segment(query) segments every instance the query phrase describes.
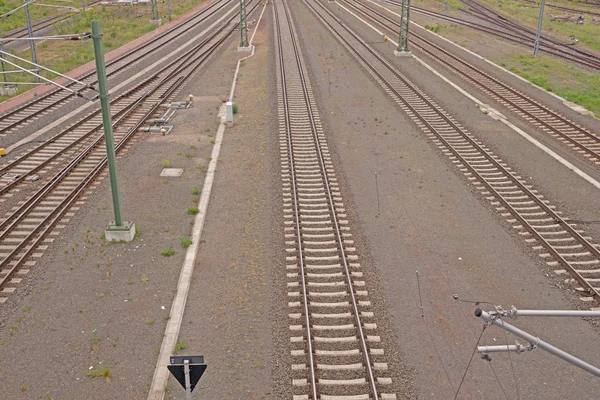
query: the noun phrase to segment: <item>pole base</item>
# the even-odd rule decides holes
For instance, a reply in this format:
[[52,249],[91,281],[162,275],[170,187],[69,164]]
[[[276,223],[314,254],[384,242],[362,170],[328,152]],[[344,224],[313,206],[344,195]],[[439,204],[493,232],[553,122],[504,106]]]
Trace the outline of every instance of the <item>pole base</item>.
[[0,85],[0,95],[5,96],[12,96],[16,94],[17,90],[17,86],[13,85]]
[[110,221],[106,228],[105,233],[105,237],[106,241],[112,242],[117,241],[123,241],[128,242],[132,241],[135,236],[136,231],[134,222],[129,221],[123,221],[123,226],[117,226],[114,221]]
[[159,19],[155,20],[151,19],[150,22],[152,24],[160,26],[162,25],[162,19]]
[[253,46],[249,45],[251,46],[243,47],[245,46],[239,46],[237,49],[238,52],[251,52],[253,47]]
[[399,57],[412,57],[412,53],[409,51],[400,51],[394,50],[394,56]]

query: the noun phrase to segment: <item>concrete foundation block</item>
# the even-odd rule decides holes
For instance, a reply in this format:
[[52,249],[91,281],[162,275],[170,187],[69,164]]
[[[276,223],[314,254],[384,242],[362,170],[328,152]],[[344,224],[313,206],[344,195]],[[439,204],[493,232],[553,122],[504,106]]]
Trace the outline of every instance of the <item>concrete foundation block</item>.
[[150,20],[150,23],[155,25],[160,26],[162,25],[162,19],[158,19],[156,20]]
[[0,95],[5,96],[11,96],[15,95],[17,91],[17,87],[12,85],[1,85],[0,88]]
[[394,55],[397,57],[412,57],[412,53],[409,51],[404,51],[400,52],[396,50],[394,50]]
[[237,49],[238,52],[251,52],[253,48],[252,44],[251,46],[244,47],[240,46]]
[[134,222],[128,221],[123,221],[123,226],[117,226],[114,221],[110,221],[106,228],[105,233],[105,237],[106,241],[112,242],[116,241],[118,242],[123,241],[128,242],[132,241],[135,236],[136,231]]

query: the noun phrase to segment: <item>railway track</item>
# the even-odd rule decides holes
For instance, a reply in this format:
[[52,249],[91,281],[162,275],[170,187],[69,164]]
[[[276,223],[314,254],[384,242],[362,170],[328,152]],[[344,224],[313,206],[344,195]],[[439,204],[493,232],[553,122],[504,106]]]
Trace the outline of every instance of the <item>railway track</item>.
[[[125,71],[141,65],[166,46],[175,46],[182,42],[198,25],[222,11],[228,5],[233,3],[229,0],[217,0],[197,13],[189,19],[169,30],[164,32],[152,40],[146,42],[108,62],[106,66],[108,79],[115,78]],[[20,105],[0,115],[0,137],[14,133],[33,121],[49,114],[54,113],[75,99],[72,93],[59,89],[55,89],[35,98],[31,101]],[[96,83],[95,70],[91,70],[77,79],[92,88]],[[88,87],[81,87],[71,81],[63,85],[72,89],[78,89],[79,93],[93,95]]]
[[[7,295],[15,291],[22,278],[17,276],[28,273],[28,269],[22,266],[32,266],[38,258],[53,240],[52,233],[59,231],[78,208],[75,204],[78,200],[101,174],[106,164],[105,147],[101,127],[97,125],[86,142],[80,144],[83,148],[55,175],[46,182],[33,194],[14,208],[5,219],[0,222],[0,303],[4,303],[8,299]],[[226,30],[214,30],[206,40],[194,46],[175,58],[166,66],[130,90],[129,96],[116,99],[117,117],[113,124],[117,151],[124,149],[147,119],[156,115],[162,104],[174,97],[182,86],[198,69],[202,67],[221,45],[234,31],[238,24],[233,24]],[[258,1],[249,6],[249,14],[257,7]],[[82,128],[89,128],[86,124],[82,124]],[[234,13],[232,20],[237,17]]]
[[[497,26],[495,27],[478,23],[431,10],[421,7],[415,6],[411,6],[411,11],[424,15],[444,20],[456,24],[464,26],[504,39],[526,46],[532,47],[535,39],[535,33],[527,28],[506,22],[498,26],[496,19],[490,21],[490,18],[480,14],[463,11],[475,17],[486,20]],[[571,62],[577,63],[589,68],[600,70],[600,60],[597,55],[578,49],[542,34],[540,45],[540,50],[552,55]],[[388,0],[388,3],[395,6],[401,6],[400,2],[393,0]]]
[[[39,32],[57,23],[59,23],[71,17],[70,15],[56,15],[50,17],[44,18],[34,22],[32,25],[32,29],[34,34]],[[22,26],[3,33],[3,37],[14,38],[21,38],[28,37],[28,30],[27,26]],[[93,6],[99,3],[102,0],[96,0],[87,4],[89,10]],[[7,41],[2,44],[6,45],[14,41]]]
[[[527,27],[512,20],[491,8],[474,0],[461,0],[465,5],[469,6],[469,10],[463,10],[463,12],[484,20],[489,23],[494,24],[506,30],[519,33],[529,40],[532,45],[536,35],[535,29]],[[542,35],[540,43],[543,44],[542,50],[549,53],[597,70],[600,69],[600,56],[596,53],[591,52],[575,46],[565,44],[559,40],[547,35]]]
[[[553,8],[561,10],[578,14],[585,14],[595,16],[600,16],[600,13],[582,9],[576,9],[562,6],[554,4],[545,3],[545,7]],[[532,4],[536,7],[540,7],[538,1],[534,0],[521,0],[527,3]]]
[[[38,146],[13,159],[8,163],[0,168],[0,195],[7,193],[30,179],[38,174],[45,172],[48,165],[64,160],[87,146],[90,142],[94,141],[102,124],[101,110],[97,108],[89,113]],[[151,77],[139,83],[131,89],[115,98],[111,103],[113,111],[117,111],[113,117],[117,118],[131,106],[131,98],[134,98],[133,94],[145,86],[148,80],[152,80],[171,68],[171,64],[163,64]],[[208,35],[195,45],[193,49],[201,48],[212,39],[212,35]],[[227,20],[225,24],[231,23],[235,20],[235,15]]]
[[524,178],[518,175],[496,155],[490,151],[464,127],[431,99],[345,24],[341,23],[337,16],[319,1],[305,0],[304,2],[342,44],[418,127],[480,193],[525,241],[559,274],[568,274],[585,301],[600,301],[600,252],[596,243],[574,224],[570,222]]
[[[596,166],[600,165],[600,136],[588,129],[563,116],[558,112],[538,102],[516,89],[471,64],[458,56],[447,51],[433,42],[415,32],[411,32],[410,42],[413,47],[423,52],[509,109],[526,122],[531,124],[559,140],[578,156],[582,157]],[[357,0],[338,0],[395,34],[399,34],[399,25],[395,20]]]
[[356,252],[346,213],[309,81],[306,76],[303,58],[286,0],[274,0],[275,32],[277,51],[278,106],[286,244],[290,326],[292,350],[293,400],[391,400],[397,397],[389,391],[391,380],[368,296],[362,276],[359,256]]

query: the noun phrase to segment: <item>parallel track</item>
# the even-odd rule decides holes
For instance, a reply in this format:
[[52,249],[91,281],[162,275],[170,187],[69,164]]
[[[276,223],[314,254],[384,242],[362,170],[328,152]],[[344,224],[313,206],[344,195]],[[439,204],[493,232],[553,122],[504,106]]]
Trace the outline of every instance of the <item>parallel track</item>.
[[[600,136],[581,126],[548,107],[529,97],[523,93],[473,65],[456,55],[451,53],[415,32],[411,32],[410,41],[414,47],[431,57],[505,106],[525,121],[532,124],[538,128],[558,139],[577,155],[591,162],[596,166],[600,165]],[[399,25],[396,21],[382,13],[367,6],[356,0],[338,0],[346,3],[355,10],[396,34],[398,33]]]
[[[534,42],[535,34],[527,28],[508,24],[509,23],[499,24],[495,21],[491,21],[484,15],[464,11],[475,17],[486,20],[496,26],[495,27],[478,23],[431,10],[421,7],[411,5],[411,11],[432,17],[448,21],[455,24],[461,25],[504,39],[526,46],[532,47]],[[547,53],[571,62],[580,64],[586,67],[596,70],[600,70],[600,60],[597,54],[593,54],[564,43],[543,34],[540,43],[540,50]],[[388,3],[395,6],[401,6],[400,2],[393,0],[388,0]]]
[[559,274],[568,273],[581,286],[576,288],[584,295],[583,301],[600,301],[600,252],[597,245],[573,224],[561,217],[561,213],[523,178],[516,173],[445,111],[345,24],[340,24],[339,19],[319,1],[304,0],[314,13],[410,118],[449,159],[511,225],[546,261],[549,266],[557,268],[555,272]]
[[304,63],[293,23],[285,0],[275,0],[275,36],[277,40],[277,56],[280,141],[283,187],[289,297],[293,370],[293,400],[359,400],[396,399],[395,394],[381,393],[390,383],[379,336],[375,335],[377,329],[364,286],[359,258],[352,239],[342,199],[309,81],[306,76]]
[[[17,187],[29,177],[39,172],[43,172],[48,165],[57,161],[65,159],[71,153],[84,148],[95,139],[102,124],[101,110],[97,108],[38,146],[13,159],[7,164],[0,168],[0,195],[4,194]],[[163,65],[149,77],[115,99],[111,103],[112,109],[117,111],[114,117],[118,117],[130,107],[134,92],[138,92],[156,77],[172,69],[174,64],[170,63]],[[213,38],[214,32],[209,34],[200,42],[186,52],[193,52],[202,47]],[[236,18],[235,14],[224,22],[227,24],[232,23]],[[10,179],[2,178],[3,174],[10,174]]]
[[[229,0],[217,0],[177,26],[160,34],[152,40],[147,41],[139,46],[130,50],[107,63],[107,78],[115,77],[126,70],[141,65],[152,57],[158,51],[167,46],[174,46],[176,41],[187,35],[199,24],[222,10],[228,5],[233,3]],[[49,113],[57,112],[59,108],[63,107],[75,99],[72,93],[59,89],[55,89],[35,98],[31,101],[18,106],[0,115],[0,136],[12,134],[32,121]],[[95,69],[90,71],[77,78],[82,82],[93,87],[96,83]],[[74,90],[78,89],[81,94],[94,94],[84,87],[71,82],[64,85]]]
[[[96,129],[96,134],[85,146],[64,168],[19,206],[14,208],[9,217],[0,222],[0,303],[6,302],[6,295],[15,291],[22,278],[15,278],[16,273],[26,273],[28,269],[20,269],[25,265],[32,265],[36,262],[30,258],[39,256],[53,240],[49,235],[56,229],[60,229],[77,208],[73,206],[82,195],[101,173],[106,165],[104,140],[100,129]],[[116,151],[123,149],[138,130],[145,120],[154,115],[162,104],[176,95],[179,89],[220,47],[236,28],[236,24],[225,31],[220,30],[213,32],[208,40],[195,46],[172,61],[169,66],[143,82],[136,89],[138,94],[130,93],[134,97],[129,99],[129,104],[124,103],[119,113],[123,114],[114,122]],[[257,1],[249,10],[249,14],[258,6]]]

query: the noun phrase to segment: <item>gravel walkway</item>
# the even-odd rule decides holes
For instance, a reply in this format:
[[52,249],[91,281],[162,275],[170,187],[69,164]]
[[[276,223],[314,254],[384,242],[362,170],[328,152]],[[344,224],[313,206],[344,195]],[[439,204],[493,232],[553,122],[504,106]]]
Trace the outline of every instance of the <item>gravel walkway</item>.
[[[221,56],[216,57],[181,94],[182,100],[189,92],[195,95],[194,105],[190,109],[178,111],[173,132],[170,136],[144,136],[118,161],[124,218],[133,220],[141,232],[133,242],[124,244],[107,244],[100,237],[105,225],[112,216],[112,204],[107,180],[103,181],[73,218],[23,282],[23,289],[19,289],[2,308],[3,326],[1,332],[0,361],[2,398],[19,399],[45,398],[62,399],[144,399],[150,383],[184,254],[181,239],[190,234],[194,215],[188,215],[187,209],[197,206],[200,191],[217,124],[217,110],[228,94],[235,65],[239,56],[234,50],[237,46],[237,38],[231,38]],[[162,178],[158,175],[167,163],[170,167],[183,168],[185,173],[180,178]],[[106,367],[111,379],[87,376],[95,371],[101,375]],[[162,256],[161,251],[174,249],[174,256]]]
[[[274,399],[271,378],[274,368],[272,359],[280,358],[273,350],[272,326],[273,320],[272,309],[278,304],[273,299],[273,277],[276,267],[272,260],[282,247],[279,222],[275,219],[280,208],[277,198],[279,180],[273,165],[277,127],[269,99],[268,63],[271,59],[267,33],[272,31],[269,7],[254,39],[256,55],[242,63],[234,100],[239,106],[239,111],[234,117],[234,127],[226,129],[209,207],[180,335],[180,341],[188,346],[181,354],[204,354],[208,368],[197,388],[197,398],[214,399]],[[168,398],[185,399],[185,393],[172,377],[169,382]],[[227,71],[235,68],[235,64],[225,67]]]

